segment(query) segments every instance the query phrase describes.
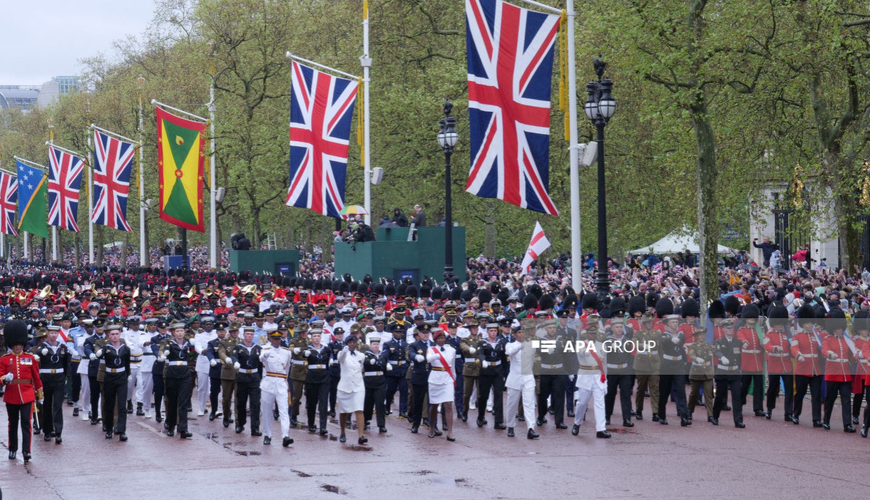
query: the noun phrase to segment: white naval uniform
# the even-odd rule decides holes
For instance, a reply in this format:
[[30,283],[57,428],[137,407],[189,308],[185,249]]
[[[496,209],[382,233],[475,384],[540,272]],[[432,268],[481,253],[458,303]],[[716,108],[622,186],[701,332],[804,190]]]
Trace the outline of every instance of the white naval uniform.
[[[524,343],[516,341],[507,343],[505,351],[511,360],[510,370],[505,383],[507,390],[506,424],[511,428],[515,427],[520,398],[522,397],[523,406],[526,424],[529,429],[535,430],[535,406],[536,396],[535,391],[536,387],[533,368],[534,360],[534,352],[530,343]],[[524,345],[530,348],[524,349]]]
[[337,388],[337,408],[340,413],[352,413],[358,411],[363,411],[364,407],[365,393],[362,371],[365,355],[357,350],[352,353],[346,345],[338,355],[338,361],[340,365],[341,376]]
[[[580,349],[577,353],[579,367],[575,383],[575,398],[576,402],[574,424],[580,426],[583,422],[590,398],[593,398],[596,427],[597,432],[606,431],[605,406],[605,397],[607,390],[607,381],[601,381],[602,373],[595,358],[591,355],[591,350]],[[603,344],[595,340],[594,344],[596,349],[595,353],[600,359],[606,375],[606,355],[603,351]]]
[[[272,438],[272,418],[263,416],[272,415],[272,409],[277,406],[279,412],[280,430],[282,437],[289,437],[290,421],[288,413],[288,405],[283,402],[287,402],[289,389],[287,379],[291,365],[292,352],[285,348],[273,348],[271,344],[262,348],[260,358],[263,365],[264,376],[261,382],[261,420],[264,436]],[[276,401],[282,402],[276,405]]]
[[130,350],[130,374],[128,378],[128,386],[127,394],[128,400],[134,400],[137,393],[133,391],[139,377],[143,356],[142,330],[135,330],[124,329],[121,335],[121,337]]
[[455,364],[456,352],[453,347],[445,343],[444,347],[432,346],[427,351],[426,358],[432,369],[428,377],[428,392],[429,404],[452,403],[455,399],[455,384],[454,378],[445,370],[437,370],[442,367],[441,356],[443,357],[455,377]]
[[192,343],[198,355],[195,367],[197,374],[197,388],[196,392],[201,414],[207,413],[207,406],[209,399],[209,389],[210,381],[209,376],[210,366],[210,362],[205,354],[208,347],[208,342],[217,338],[217,334],[215,330],[209,332],[201,331],[196,334]]
[[81,335],[76,341],[76,348],[78,353],[82,356],[82,360],[79,364],[77,373],[81,378],[81,387],[79,401],[81,409],[81,420],[88,420],[91,411],[90,398],[90,384],[88,375],[89,359],[83,356],[83,346],[85,341],[90,335]]
[[153,365],[156,360],[150,345],[144,345],[150,342],[152,337],[158,335],[159,331],[150,332],[146,330],[140,334],[140,341],[142,345],[143,352],[142,363],[139,372],[137,383],[136,401],[141,402],[145,411],[147,418],[151,416],[151,407],[153,392],[153,378],[152,373],[153,369]]

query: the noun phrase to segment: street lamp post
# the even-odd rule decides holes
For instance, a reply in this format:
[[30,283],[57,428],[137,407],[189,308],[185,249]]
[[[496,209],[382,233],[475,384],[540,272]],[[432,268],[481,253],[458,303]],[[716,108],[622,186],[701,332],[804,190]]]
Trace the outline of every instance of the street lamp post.
[[611,94],[612,82],[608,79],[602,79],[606,64],[597,57],[594,61],[594,67],[598,80],[587,84],[588,99],[585,104],[585,112],[597,130],[598,186],[598,264],[597,277],[595,281],[599,299],[603,300],[610,292],[610,282],[607,261],[606,195],[605,180],[604,139],[604,129],[615,110],[616,103]]
[[442,147],[445,157],[445,217],[446,221],[445,230],[445,279],[453,275],[453,254],[452,231],[453,224],[452,217],[451,172],[451,164],[450,159],[458,139],[458,135],[455,129],[455,121],[454,117],[450,116],[453,106],[451,102],[445,100],[444,109],[444,115],[446,116],[439,121],[440,129],[437,137],[439,145]]

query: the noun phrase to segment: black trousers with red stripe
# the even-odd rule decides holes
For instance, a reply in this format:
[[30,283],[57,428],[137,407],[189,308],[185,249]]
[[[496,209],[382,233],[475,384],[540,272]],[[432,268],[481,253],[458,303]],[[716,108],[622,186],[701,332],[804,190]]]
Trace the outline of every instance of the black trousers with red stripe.
[[32,403],[29,403],[21,405],[6,403],[6,407],[9,421],[8,434],[8,447],[9,451],[18,451],[18,433],[19,421],[22,434],[22,451],[29,453],[31,452],[32,433],[31,420]]

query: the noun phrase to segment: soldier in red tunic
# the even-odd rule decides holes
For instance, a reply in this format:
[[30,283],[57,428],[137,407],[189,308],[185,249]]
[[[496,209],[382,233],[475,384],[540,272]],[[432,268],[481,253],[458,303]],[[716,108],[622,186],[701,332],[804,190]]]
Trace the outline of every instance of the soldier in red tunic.
[[825,380],[827,389],[824,410],[823,428],[830,431],[830,420],[835,402],[838,395],[840,396],[844,431],[848,433],[856,432],[851,422],[851,388],[852,376],[850,366],[852,355],[850,348],[843,334],[846,329],[846,321],[844,312],[839,309],[833,309],[828,313],[827,328],[829,334],[823,341],[821,352],[826,361]]
[[6,345],[13,351],[0,359],[0,380],[6,387],[3,399],[6,405],[9,422],[9,436],[8,441],[9,459],[15,459],[18,448],[18,437],[17,428],[20,424],[22,435],[22,455],[25,462],[30,461],[32,436],[31,419],[33,404],[37,399],[42,404],[42,383],[40,379],[38,362],[36,357],[23,351],[27,341],[27,328],[25,322],[18,320],[14,320],[6,323],[4,330]]
[[794,401],[793,380],[793,368],[790,350],[789,334],[787,329],[788,319],[788,310],[783,306],[773,306],[769,313],[769,322],[770,330],[765,334],[763,345],[767,359],[768,373],[767,410],[764,416],[770,420],[779,394],[781,381],[784,387],[784,413],[785,421],[792,421]]
[[796,360],[795,371],[795,403],[792,421],[795,425],[799,424],[799,418],[802,412],[803,401],[809,387],[811,393],[812,407],[813,427],[822,427],[821,416],[821,395],[822,371],[819,357],[820,347],[814,324],[815,313],[809,305],[805,304],[798,309],[797,317],[799,330],[793,335],[791,342],[791,355]]
[[742,391],[741,396],[743,405],[745,405],[751,383],[753,387],[753,409],[755,416],[764,416],[763,403],[763,390],[764,386],[763,377],[764,368],[761,342],[758,331],[758,319],[761,312],[756,304],[748,304],[744,306],[741,318],[743,326],[738,329],[736,336],[742,343],[741,365],[742,375]]

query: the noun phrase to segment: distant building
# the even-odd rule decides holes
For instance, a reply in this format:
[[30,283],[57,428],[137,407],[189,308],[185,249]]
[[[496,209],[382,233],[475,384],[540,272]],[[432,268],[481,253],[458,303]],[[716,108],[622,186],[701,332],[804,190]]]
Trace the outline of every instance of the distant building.
[[35,108],[43,108],[49,106],[57,100],[59,96],[68,94],[78,90],[79,82],[78,76],[57,76],[39,86],[17,85],[0,85],[0,109],[20,109],[25,112]]

